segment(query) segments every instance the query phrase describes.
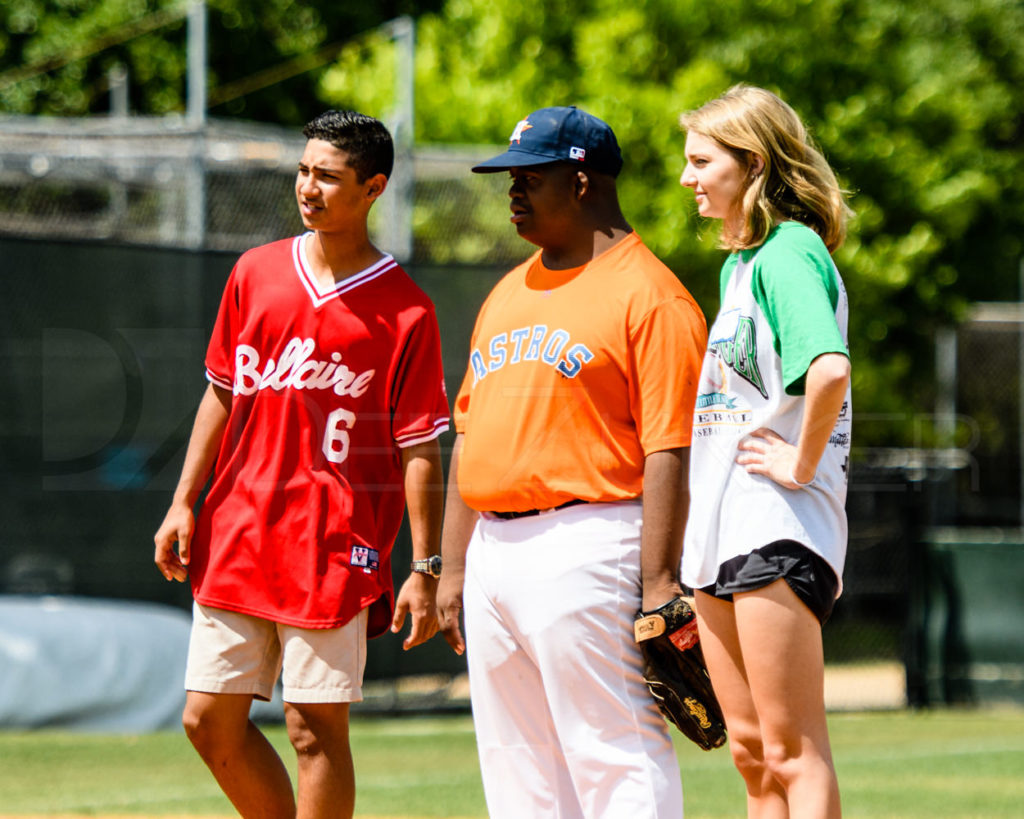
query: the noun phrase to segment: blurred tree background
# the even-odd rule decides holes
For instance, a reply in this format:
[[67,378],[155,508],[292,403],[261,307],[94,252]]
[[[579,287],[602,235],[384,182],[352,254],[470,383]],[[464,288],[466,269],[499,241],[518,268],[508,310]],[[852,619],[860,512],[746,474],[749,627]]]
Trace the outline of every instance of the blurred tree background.
[[[857,411],[896,419],[857,428],[857,445],[925,445],[917,417],[934,409],[934,331],[959,320],[973,300],[1018,300],[1018,272],[1024,248],[1024,5],[1018,0],[639,0],[521,0],[513,5],[480,0],[386,0],[371,4],[302,0],[209,0],[211,115],[298,125],[325,106],[352,107],[383,117],[394,107],[394,45],[378,26],[401,13],[416,18],[416,143],[504,143],[517,120],[542,105],[576,104],[607,120],[616,130],[627,162],[620,185],[625,212],[642,236],[694,292],[710,316],[717,306],[717,271],[722,259],[713,227],[697,218],[691,194],[676,185],[684,163],[677,116],[741,81],[774,89],[801,113],[849,192],[857,217],[837,258],[851,297],[851,334]],[[146,0],[7,0],[0,8],[0,108],[6,113],[76,115],[106,111],[108,72],[117,64],[127,67],[133,112],[156,115],[184,110],[185,4]],[[422,220],[416,229],[430,233],[430,220]],[[504,195],[504,183],[495,180],[495,195]]]
[[[108,74],[116,65],[127,68],[132,109],[137,114],[158,115],[185,110],[186,18],[192,0],[4,0],[0,9],[0,112],[69,116],[103,113],[108,109]],[[286,124],[302,124],[324,108],[316,88],[322,72],[343,46],[388,20],[404,14],[416,15],[440,9],[443,0],[378,0],[368,3],[321,0],[207,0],[209,41],[208,68],[210,115]]]
[[[837,259],[850,293],[855,409],[905,420],[859,427],[857,445],[921,445],[922,426],[913,418],[934,408],[934,330],[960,319],[969,301],[1018,299],[1018,269],[1024,245],[1024,6],[1016,0],[755,0],[643,0],[628,4],[612,0],[525,1],[497,5],[483,0],[448,0],[442,11],[419,19],[417,50],[417,139],[425,141],[500,141],[529,110],[548,105],[575,103],[612,123],[628,160],[620,183],[625,211],[641,234],[687,284],[710,314],[717,304],[717,270],[722,258],[714,231],[696,216],[691,194],[675,185],[683,167],[683,138],[676,125],[678,115],[742,81],[774,89],[803,115],[848,190],[857,218]],[[334,104],[379,109],[388,106],[391,84],[372,81],[390,70],[390,44],[381,39],[347,48],[322,80],[323,97]]]

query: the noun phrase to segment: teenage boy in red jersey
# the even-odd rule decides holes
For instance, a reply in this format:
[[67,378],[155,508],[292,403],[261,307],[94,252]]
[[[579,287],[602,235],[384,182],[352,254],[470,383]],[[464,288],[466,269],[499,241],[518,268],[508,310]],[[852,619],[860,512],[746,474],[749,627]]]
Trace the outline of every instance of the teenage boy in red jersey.
[[[206,357],[208,387],[198,411],[181,476],[172,504],[155,537],[157,567],[169,580],[190,578],[195,599],[183,721],[188,736],[242,817],[352,817],[356,787],[348,735],[349,702],[360,701],[367,637],[402,628],[407,614],[413,615],[406,649],[427,640],[438,630],[434,605],[442,500],[438,436],[449,427],[438,328],[432,303],[393,259],[369,242],[367,212],[385,189],[393,161],[392,137],[378,120],[352,112],[328,111],[305,126],[308,142],[298,166],[295,195],[307,233],[247,251],[238,261],[229,278]],[[253,697],[268,699],[280,672],[288,733],[298,757],[298,799],[282,761],[248,716]],[[394,604],[390,551],[408,505],[415,563]],[[212,471],[212,482],[197,523],[191,511]]]

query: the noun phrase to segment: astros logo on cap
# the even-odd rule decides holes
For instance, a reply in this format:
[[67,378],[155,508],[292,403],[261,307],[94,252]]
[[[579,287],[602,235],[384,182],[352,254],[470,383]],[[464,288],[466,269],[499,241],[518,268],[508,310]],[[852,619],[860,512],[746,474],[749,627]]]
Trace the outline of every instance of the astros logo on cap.
[[533,126],[529,123],[527,119],[525,119],[518,122],[509,140],[511,142],[519,144],[523,134],[525,131],[531,129]]

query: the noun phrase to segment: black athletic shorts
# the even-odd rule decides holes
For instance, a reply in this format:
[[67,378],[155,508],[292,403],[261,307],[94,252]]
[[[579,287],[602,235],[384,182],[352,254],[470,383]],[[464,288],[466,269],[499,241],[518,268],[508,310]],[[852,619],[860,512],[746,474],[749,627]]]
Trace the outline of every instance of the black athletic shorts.
[[780,540],[759,548],[748,554],[732,558],[721,565],[716,583],[699,589],[705,593],[720,599],[732,601],[734,593],[750,591],[766,586],[780,578],[784,579],[800,600],[812,611],[823,625],[833,610],[838,583],[835,573],[825,560],[794,540]]

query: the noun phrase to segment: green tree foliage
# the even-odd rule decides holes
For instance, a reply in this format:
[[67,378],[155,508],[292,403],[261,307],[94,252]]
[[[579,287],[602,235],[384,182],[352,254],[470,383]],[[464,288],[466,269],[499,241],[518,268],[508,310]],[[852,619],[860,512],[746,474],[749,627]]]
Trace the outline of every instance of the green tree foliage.
[[[716,308],[719,252],[714,227],[697,218],[691,195],[675,185],[684,164],[677,116],[742,80],[776,90],[804,116],[846,186],[857,215],[847,243],[836,255],[852,298],[851,336],[859,417],[879,414],[906,419],[906,424],[860,422],[857,443],[912,443],[912,414],[933,406],[933,330],[958,319],[969,301],[1018,298],[1017,272],[1024,246],[1024,7],[1019,0],[686,0],[521,0],[509,4],[474,0],[388,0],[364,4],[317,0],[209,0],[211,114],[295,125],[328,104],[348,105],[385,117],[394,109],[394,53],[379,24],[400,14],[417,14],[416,131],[418,143],[502,143],[520,117],[540,106],[575,103],[611,122],[628,158],[621,185],[625,211],[647,241],[681,276],[710,314]],[[151,115],[185,110],[185,0],[4,0],[0,5],[0,112],[74,115],[107,111],[107,72],[118,63],[128,67],[132,111]],[[416,230],[427,233],[436,220],[420,219]],[[495,196],[503,196],[504,184],[495,180]]]
[[[0,112],[70,116],[108,111],[108,71],[118,64],[127,67],[132,111],[152,115],[185,110],[187,58],[185,17],[192,0],[4,0],[0,5]],[[380,0],[374,3],[343,3],[332,0],[208,0],[209,64],[208,80],[212,114],[299,125],[324,107],[317,97],[317,83],[323,68],[346,42],[394,17],[438,8],[441,0]]]
[[[1024,44],[1024,8],[1018,0],[705,0],[562,0],[524,0],[511,4],[472,0],[447,0],[441,12],[418,19],[416,65],[417,141],[502,143],[518,119],[542,105],[577,104],[612,123],[628,160],[620,184],[624,208],[638,230],[712,313],[717,303],[717,269],[722,259],[713,227],[697,218],[691,195],[676,184],[683,167],[683,136],[676,125],[678,115],[742,81],[774,89],[803,115],[851,195],[857,217],[837,258],[851,296],[851,343],[860,418],[885,414],[886,422],[860,423],[859,444],[916,443],[913,415],[932,408],[934,328],[957,320],[970,300],[1017,299],[1017,272],[1024,245]],[[380,113],[391,109],[393,54],[384,38],[364,40],[343,53],[321,83],[326,99]]]

